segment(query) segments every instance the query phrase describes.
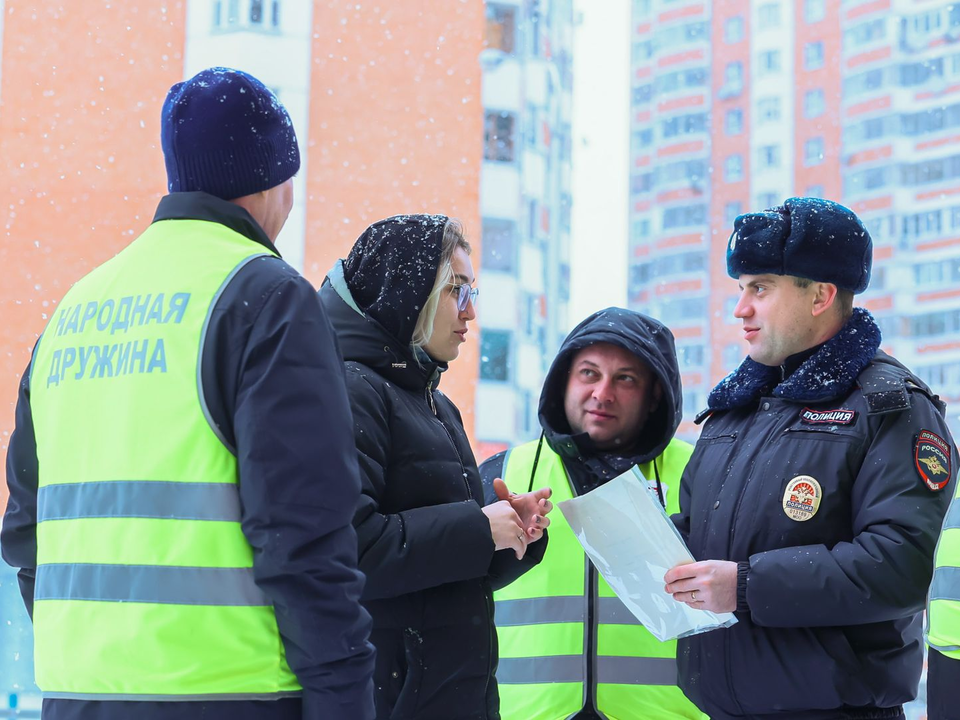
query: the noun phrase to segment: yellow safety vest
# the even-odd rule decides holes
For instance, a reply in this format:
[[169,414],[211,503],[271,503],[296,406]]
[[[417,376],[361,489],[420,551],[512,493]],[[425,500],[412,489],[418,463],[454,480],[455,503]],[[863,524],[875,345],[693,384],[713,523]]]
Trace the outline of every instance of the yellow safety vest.
[[[561,512],[555,511],[550,515],[549,542],[543,561],[512,584],[494,594],[500,657],[497,673],[503,720],[560,720],[575,714],[590,702],[610,720],[657,720],[706,718],[677,688],[676,641],[661,643],[640,624],[591,565]],[[674,439],[656,461],[670,514],[679,512],[679,479],[693,449],[688,443]],[[574,496],[560,457],[543,442],[532,488],[552,487],[554,504]],[[504,460],[503,479],[514,492],[524,492],[529,486],[538,443],[534,441],[510,450]],[[638,467],[645,477],[653,481],[655,474],[652,461]],[[587,687],[588,663],[594,686]],[[587,587],[590,576],[597,579],[593,587]],[[588,658],[587,644],[594,650]]]
[[270,699],[299,693],[301,688],[286,661],[273,607],[253,580],[252,549],[241,532],[237,461],[210,422],[203,395],[199,365],[211,310],[231,277],[250,260],[270,254],[266,248],[222,225],[202,220],[157,221],[120,253],[79,281],[66,295],[38,344],[31,370],[31,402],[39,466],[37,561],[34,612],[36,682],[47,697],[116,700]]
[[928,597],[928,603],[926,637],[929,646],[954,659],[960,659],[960,500],[960,483],[956,483],[957,488],[944,520],[934,559],[934,573]]

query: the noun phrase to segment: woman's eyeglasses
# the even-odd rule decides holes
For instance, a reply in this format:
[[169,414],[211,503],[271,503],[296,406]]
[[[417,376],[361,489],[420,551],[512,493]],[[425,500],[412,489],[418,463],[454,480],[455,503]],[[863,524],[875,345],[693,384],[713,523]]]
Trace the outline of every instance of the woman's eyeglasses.
[[470,284],[462,283],[460,284],[451,284],[451,287],[458,293],[457,298],[457,303],[458,311],[462,312],[466,310],[469,301],[476,307],[479,292],[478,288],[471,287]]

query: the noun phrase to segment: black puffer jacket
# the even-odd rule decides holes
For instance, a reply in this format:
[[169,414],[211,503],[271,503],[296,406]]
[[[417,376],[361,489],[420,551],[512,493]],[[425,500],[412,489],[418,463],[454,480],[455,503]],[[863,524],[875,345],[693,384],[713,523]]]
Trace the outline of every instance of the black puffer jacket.
[[[421,226],[417,243],[406,243],[401,236],[408,218],[396,218],[376,224],[365,236],[377,267],[364,266],[366,287],[356,294],[377,317],[390,317],[404,337],[394,337],[368,312],[362,312],[345,280],[341,262],[331,271],[319,294],[344,354],[361,473],[362,497],[354,522],[358,534],[360,569],[368,576],[362,601],[375,621],[371,639],[377,650],[375,677],[377,718],[498,720],[499,704],[495,678],[496,642],[491,591],[536,562],[537,543],[532,544],[524,563],[518,563],[511,551],[496,552],[488,521],[481,509],[483,495],[478,470],[456,406],[436,389],[443,366],[422,357],[417,361],[408,346],[422,298],[428,294],[436,275],[443,224]],[[370,288],[370,273],[382,276],[383,292]],[[346,262],[357,273],[356,256]]]

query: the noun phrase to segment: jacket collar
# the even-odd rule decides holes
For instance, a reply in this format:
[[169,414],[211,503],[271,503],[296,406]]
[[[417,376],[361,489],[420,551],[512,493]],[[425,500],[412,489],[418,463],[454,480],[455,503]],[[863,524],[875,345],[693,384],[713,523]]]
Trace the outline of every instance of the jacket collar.
[[796,402],[822,402],[848,394],[853,388],[861,371],[873,360],[881,341],[880,330],[869,312],[862,308],[855,308],[851,317],[836,335],[825,343],[784,380],[782,367],[776,366],[765,366],[747,357],[736,370],[721,381],[711,392],[708,399],[708,411],[724,410],[750,405],[766,394]]
[[202,192],[180,192],[167,195],[161,199],[152,222],[175,219],[187,219],[208,221],[220,224],[264,246],[279,256],[279,252],[258,223],[245,209],[235,204]]

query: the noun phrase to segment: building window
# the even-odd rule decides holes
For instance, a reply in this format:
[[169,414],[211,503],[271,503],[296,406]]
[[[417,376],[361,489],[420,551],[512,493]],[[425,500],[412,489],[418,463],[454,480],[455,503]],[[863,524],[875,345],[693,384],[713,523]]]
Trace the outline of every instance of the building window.
[[781,58],[779,50],[762,51],[759,56],[759,69],[762,74],[771,74],[781,71]]
[[805,21],[809,24],[815,23],[824,19],[826,13],[825,0],[804,0],[804,15]]
[[780,105],[780,97],[767,97],[761,98],[758,102],[758,121],[761,123],[774,122],[779,121],[781,116]]
[[213,19],[212,24],[214,28],[219,28],[221,24],[222,4],[222,0],[215,0],[212,5],[213,13]]
[[515,222],[507,220],[484,218],[482,224],[482,253],[481,264],[484,269],[512,272],[516,265],[517,243],[517,231]]
[[227,25],[234,25],[238,24],[240,19],[239,4],[239,0],[228,0]]
[[737,15],[727,19],[724,24],[724,41],[729,44],[733,44],[742,40],[744,36],[744,21],[742,16]]
[[780,205],[780,196],[778,193],[768,192],[757,194],[757,206],[758,210],[767,210],[772,209]]
[[681,369],[698,368],[704,364],[704,349],[703,345],[680,345],[676,347],[678,364]]
[[697,389],[689,389],[685,388],[683,392],[683,414],[688,417],[694,416],[706,407],[704,391]]
[[724,125],[724,130],[726,135],[737,135],[743,132],[743,115],[742,110],[738,108],[734,108],[725,112]]
[[272,0],[271,7],[271,26],[274,28],[280,28],[280,0]]
[[818,117],[825,112],[825,94],[823,89],[815,89],[806,92],[804,95],[804,116],[807,118],[813,118]]
[[822,163],[824,159],[825,146],[823,137],[815,137],[804,142],[804,165],[809,166],[818,165]]
[[484,328],[481,332],[480,365],[480,378],[484,380],[501,381],[509,381],[510,367],[511,333],[507,331],[488,330]]
[[780,167],[781,159],[781,152],[779,144],[762,146],[758,150],[758,165],[760,169],[775,169]]
[[508,54],[514,53],[516,33],[516,9],[510,6],[486,3],[486,28],[485,41],[488,48],[496,49]]
[[824,198],[824,186],[820,184],[812,185],[806,188],[805,195],[806,197],[817,198]]
[[804,45],[804,70],[814,70],[823,67],[824,63],[824,46],[821,40],[816,42],[808,43]]
[[250,7],[249,17],[251,25],[261,25],[263,22],[263,0],[251,0]]
[[724,210],[724,218],[725,222],[728,226],[732,226],[737,216],[742,215],[742,206],[740,202],[731,202],[726,204]]
[[724,85],[719,89],[718,93],[719,99],[726,99],[737,96],[742,92],[743,86],[743,64],[739,61],[735,61],[727,64],[724,71]]
[[726,344],[723,350],[723,364],[725,369],[729,371],[734,369],[739,365],[743,358],[743,352],[740,345],[737,343]]
[[707,218],[707,206],[703,204],[673,207],[665,209],[663,215],[663,229],[667,230],[679,227],[683,227],[701,225],[705,223]]
[[738,181],[743,179],[743,163],[741,154],[735,154],[727,157],[724,164],[724,177],[725,181],[730,182]]
[[485,113],[484,159],[496,162],[513,162],[515,158],[516,115],[512,113],[494,111]]
[[758,26],[760,30],[778,27],[780,23],[780,7],[778,3],[767,3],[760,6],[758,10]]

